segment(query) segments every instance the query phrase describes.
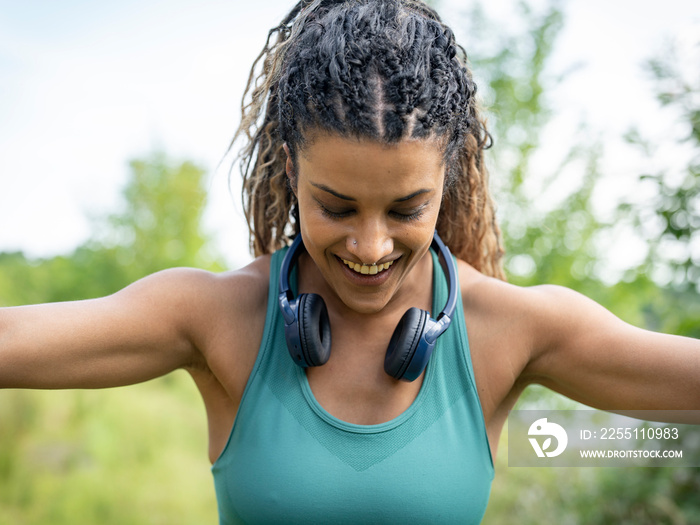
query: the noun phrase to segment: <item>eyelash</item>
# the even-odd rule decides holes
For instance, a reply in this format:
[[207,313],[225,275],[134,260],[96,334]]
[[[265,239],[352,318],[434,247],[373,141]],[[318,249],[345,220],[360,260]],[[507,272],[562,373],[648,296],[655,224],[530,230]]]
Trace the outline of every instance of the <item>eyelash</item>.
[[[396,212],[390,212],[398,221],[408,222],[417,220],[421,218],[423,214],[423,209],[421,208],[416,211],[410,214],[403,214]],[[344,212],[336,213],[338,212],[333,212],[321,205],[319,205],[324,216],[333,219],[342,219],[348,216],[353,211],[351,210]]]

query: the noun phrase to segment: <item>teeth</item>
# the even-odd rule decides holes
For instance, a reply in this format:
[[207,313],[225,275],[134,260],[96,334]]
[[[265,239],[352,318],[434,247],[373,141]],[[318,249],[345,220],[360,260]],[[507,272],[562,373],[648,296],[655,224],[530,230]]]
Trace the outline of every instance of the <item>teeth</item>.
[[356,272],[365,275],[375,275],[380,272],[389,268],[393,263],[393,261],[377,265],[361,265],[348,260],[342,259],[344,264]]

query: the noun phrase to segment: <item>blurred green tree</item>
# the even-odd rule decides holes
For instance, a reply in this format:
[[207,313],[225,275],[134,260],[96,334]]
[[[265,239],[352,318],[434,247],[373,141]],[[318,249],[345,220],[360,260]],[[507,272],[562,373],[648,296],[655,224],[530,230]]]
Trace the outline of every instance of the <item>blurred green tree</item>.
[[205,171],[188,161],[172,165],[163,154],[156,154],[149,158],[130,162],[132,176],[124,192],[126,206],[123,211],[108,218],[102,233],[97,236],[97,245],[110,247],[121,265],[129,269],[129,281],[168,267],[186,266],[218,271],[224,269],[224,264],[211,246],[211,239],[202,231],[202,220],[206,202]]
[[634,126],[625,137],[645,158],[650,169],[638,175],[638,187],[630,195],[643,195],[641,199],[627,199],[618,206],[618,222],[629,225],[647,245],[647,256],[641,264],[629,270],[625,279],[631,283],[637,283],[651,278],[663,288],[654,301],[648,301],[643,307],[647,325],[653,329],[700,338],[700,222],[700,83],[695,65],[699,57],[700,41],[696,38],[690,42],[670,41],[665,49],[646,64],[657,100],[666,113],[672,115],[676,125],[669,129],[659,130],[657,136],[645,136]]
[[[698,304],[692,267],[697,267],[697,223],[698,203],[697,158],[687,166],[687,175],[678,183],[672,183],[664,170],[651,179],[657,186],[656,196],[639,207],[621,205],[621,214],[607,222],[596,214],[593,194],[606,175],[599,161],[605,148],[587,135],[586,125],[582,123],[576,145],[562,154],[554,170],[533,172],[533,163],[542,150],[552,154],[542,141],[553,114],[549,96],[574,68],[553,74],[549,63],[552,49],[564,22],[561,6],[555,1],[537,9],[522,1],[516,5],[520,30],[508,32],[501,21],[490,20],[479,3],[467,13],[462,31],[479,89],[484,97],[494,142],[491,169],[494,191],[506,245],[506,268],[510,282],[524,286],[547,283],[563,285],[579,291],[596,300],[628,322],[651,329],[698,337]],[[497,475],[485,523],[508,523],[516,514],[519,523],[647,523],[670,522],[679,515],[691,523],[698,513],[698,504],[688,497],[698,486],[692,469],[636,469],[632,472],[600,469],[507,469],[503,449],[497,460]],[[613,285],[605,278],[607,262],[601,237],[618,227],[624,211],[626,219],[642,227],[642,216],[657,215],[663,218],[664,236],[682,245],[683,260],[669,259],[668,252],[648,235],[641,236],[650,246],[647,262]],[[677,88],[660,93],[661,103],[682,105],[694,139],[698,123],[697,88],[677,83]],[[528,388],[522,398],[519,407],[571,408],[577,405],[540,388]],[[675,269],[677,287],[664,289],[654,280],[650,268],[663,264]],[[668,86],[670,67],[655,61],[651,71]],[[552,188],[570,187],[565,195],[549,200]],[[500,449],[507,448],[507,437],[504,433]]]
[[[640,303],[648,328],[700,338],[700,176],[700,82],[696,76],[697,52],[700,48],[700,40],[696,38],[689,47],[690,52],[680,56],[673,43],[657,57],[647,62],[646,67],[650,74],[657,100],[664,109],[674,113],[675,121],[683,131],[675,141],[669,139],[674,134],[664,129],[659,137],[646,138],[634,127],[625,137],[643,153],[650,166],[659,165],[659,158],[665,159],[656,171],[641,173],[638,178],[639,188],[629,194],[649,196],[641,200],[626,199],[618,206],[618,221],[632,225],[636,233],[646,242],[648,249],[646,258],[640,265],[627,271],[625,288],[631,290],[630,296]],[[682,524],[700,523],[700,479],[697,468],[601,469],[594,485],[573,495],[572,503],[580,509],[581,522],[645,524],[667,523]],[[697,439],[697,435],[683,435],[679,441],[660,443],[663,448],[685,451],[684,459],[690,464],[700,461],[699,457],[688,457],[687,451],[697,450],[688,441]],[[673,154],[661,154],[660,150],[671,143]],[[662,287],[649,287],[653,279]]]
[[206,203],[205,170],[188,161],[175,163],[161,153],[154,153],[148,158],[135,160],[130,163],[130,177],[123,192],[124,202],[122,211],[95,220],[94,233],[91,238],[68,255],[30,261],[21,253],[0,253],[0,304],[4,306],[83,299],[108,295],[147,275],[166,268],[181,266],[196,267],[219,272],[225,267],[223,259],[212,245],[211,239],[203,232],[202,219]]
[[[640,191],[649,196],[641,201],[627,200],[620,205],[621,219],[631,219],[637,232],[647,242],[648,254],[643,264],[632,270],[637,274],[655,275],[663,284],[678,291],[700,291],[700,79],[692,65],[699,59],[700,40],[696,40],[684,56],[679,56],[678,46],[670,42],[661,55],[648,61],[647,68],[653,81],[656,98],[665,110],[674,114],[681,130],[674,148],[672,160],[652,171],[639,174]],[[654,159],[659,157],[661,148],[669,142],[665,137],[644,138],[637,128],[632,128],[626,138],[640,150],[651,166],[655,165]]]
[[[14,390],[0,390],[0,523],[72,525],[94,523],[110,524],[215,523],[216,507],[207,459],[206,419],[198,392],[185,372],[179,371],[158,380],[121,389],[47,392]],[[176,266],[196,266],[217,272],[225,266],[203,231],[201,221],[205,206],[205,171],[190,162],[174,162],[159,153],[130,163],[131,174],[125,189],[123,210],[97,221],[94,236],[70,254],[39,260],[29,260],[21,253],[0,253],[0,305],[4,306],[83,299],[108,295],[155,271]]]
[[[534,173],[532,167],[535,156],[543,150],[542,137],[551,120],[552,109],[549,95],[571,71],[553,73],[549,64],[553,48],[564,23],[563,13],[557,2],[551,2],[545,8],[535,9],[525,2],[516,2],[521,28],[516,34],[497,30],[496,22],[488,20],[479,3],[469,15],[470,59],[477,77],[481,79],[494,146],[491,152],[491,167],[495,196],[506,244],[506,267],[510,281],[525,286],[544,283],[560,284],[588,293],[599,292],[595,271],[598,255],[595,242],[596,234],[603,225],[593,213],[591,199],[593,191],[602,176],[598,162],[601,147],[582,136],[580,143],[561,156],[558,164],[549,174]],[[549,192],[555,186],[570,188],[567,194],[550,199]]]

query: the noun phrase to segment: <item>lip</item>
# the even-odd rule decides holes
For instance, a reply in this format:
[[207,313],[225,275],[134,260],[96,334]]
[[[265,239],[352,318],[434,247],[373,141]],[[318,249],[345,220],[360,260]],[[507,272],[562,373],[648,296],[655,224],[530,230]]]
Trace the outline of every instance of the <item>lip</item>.
[[386,282],[390,277],[397,263],[401,258],[396,259],[390,267],[374,275],[365,274],[361,274],[352,270],[344,263],[340,257],[335,256],[336,259],[346,277],[353,283],[362,286],[377,286]]

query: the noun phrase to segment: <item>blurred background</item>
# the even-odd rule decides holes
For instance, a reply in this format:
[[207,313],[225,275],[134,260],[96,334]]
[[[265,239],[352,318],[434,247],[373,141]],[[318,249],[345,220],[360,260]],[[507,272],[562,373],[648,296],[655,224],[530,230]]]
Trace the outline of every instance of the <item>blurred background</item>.
[[[193,266],[218,271],[240,267],[251,259],[239,196],[238,169],[227,149],[236,126],[245,81],[269,29],[293,6],[289,1],[241,2],[215,0],[16,2],[0,0],[0,306],[104,296],[149,273],[171,266]],[[686,0],[623,2],[585,1],[437,0],[433,2],[466,48],[495,140],[490,152],[491,176],[507,247],[506,267],[510,281],[520,284],[556,283],[582,291],[634,325],[700,338],[700,4]],[[0,524],[139,524],[216,523],[216,506],[206,450],[206,424],[202,403],[186,372],[127,388],[96,391],[0,391]],[[700,470],[690,468],[508,469],[505,432],[486,523],[581,523],[700,523]],[[539,388],[529,388],[519,407],[576,408],[574,403]]]

